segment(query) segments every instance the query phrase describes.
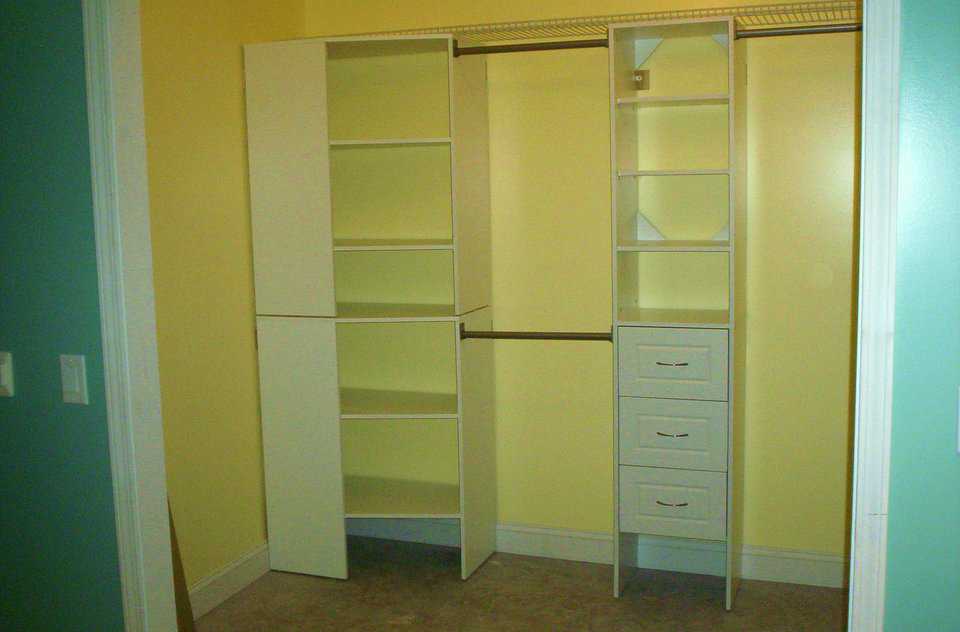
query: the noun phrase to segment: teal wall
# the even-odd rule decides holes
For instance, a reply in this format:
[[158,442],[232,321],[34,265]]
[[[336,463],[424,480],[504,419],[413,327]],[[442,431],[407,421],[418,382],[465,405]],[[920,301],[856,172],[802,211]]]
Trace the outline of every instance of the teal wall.
[[[122,630],[122,612],[108,447],[86,112],[81,1],[0,0],[0,217],[0,350],[13,352],[16,372],[16,398],[0,400],[0,630],[111,632]],[[70,405],[61,402],[58,355],[63,353],[86,354],[90,406]]]
[[897,257],[893,424],[886,609],[886,632],[916,631],[943,632],[960,630],[960,457],[957,453],[958,386],[960,382],[960,3],[955,0],[902,0],[901,154]]

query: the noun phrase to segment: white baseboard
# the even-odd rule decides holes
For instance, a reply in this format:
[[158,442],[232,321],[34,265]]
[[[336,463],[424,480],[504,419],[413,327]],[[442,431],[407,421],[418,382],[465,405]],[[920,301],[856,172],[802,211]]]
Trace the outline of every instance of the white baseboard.
[[[612,564],[613,542],[611,534],[546,528],[512,524],[498,524],[496,538],[498,552],[594,563]],[[846,559],[838,555],[750,546],[743,546],[742,575],[747,579],[838,588],[846,585]],[[722,576],[726,562],[722,543],[669,538],[638,537],[638,562],[645,568]],[[191,587],[190,596],[195,620],[199,618],[259,578],[269,570],[268,546],[264,544]],[[347,519],[347,534],[448,546],[460,546],[460,525],[457,519]]]
[[189,592],[193,615],[195,620],[199,618],[221,604],[229,598],[255,581],[269,571],[269,558],[268,545],[265,543],[246,554],[190,587]]

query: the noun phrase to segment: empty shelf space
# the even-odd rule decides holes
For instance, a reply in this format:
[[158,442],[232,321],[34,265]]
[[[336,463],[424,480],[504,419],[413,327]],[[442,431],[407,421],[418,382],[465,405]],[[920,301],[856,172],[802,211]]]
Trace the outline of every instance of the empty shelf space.
[[725,310],[666,309],[655,309],[632,307],[620,307],[618,311],[618,323],[624,325],[679,327],[725,328],[729,328],[729,312]]
[[381,145],[426,145],[449,144],[452,142],[451,137],[435,137],[433,138],[402,138],[380,139],[363,139],[331,140],[329,143],[331,147],[366,146]]
[[730,175],[730,169],[701,169],[679,170],[630,170],[620,169],[617,173],[618,177],[622,178],[631,177],[658,176],[685,176],[708,175]]
[[621,242],[616,249],[622,252],[730,252],[730,241],[710,240],[638,240]]
[[334,251],[390,251],[413,250],[454,250],[453,241],[449,239],[334,239]]
[[457,485],[402,480],[353,476],[344,476],[344,490],[345,512],[347,518],[370,517],[392,518],[413,517],[458,518],[460,510],[459,505],[459,489]]
[[455,418],[458,412],[457,395],[450,393],[433,393],[402,391],[388,391],[342,388],[340,392],[340,419],[422,419]]
[[660,107],[667,106],[701,105],[716,105],[729,103],[729,95],[725,94],[714,94],[716,95],[662,96],[653,96],[621,97],[616,99],[617,105],[624,106],[656,106]]
[[456,318],[455,309],[452,304],[412,304],[390,303],[337,303],[337,321],[386,321],[447,320],[452,320]]

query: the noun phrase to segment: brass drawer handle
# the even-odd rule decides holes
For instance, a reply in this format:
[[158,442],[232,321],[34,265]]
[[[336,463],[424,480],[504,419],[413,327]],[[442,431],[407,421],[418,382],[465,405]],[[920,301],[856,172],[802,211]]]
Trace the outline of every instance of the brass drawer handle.
[[659,366],[678,367],[684,367],[689,366],[689,362],[675,362],[671,363],[658,361],[655,363]]
[[688,506],[689,503],[686,502],[682,503],[673,504],[669,503],[665,503],[657,499],[656,503],[661,506],[670,507],[684,507]]
[[690,433],[684,433],[674,434],[664,433],[657,431],[656,434],[662,437],[677,438],[681,438],[688,437]]

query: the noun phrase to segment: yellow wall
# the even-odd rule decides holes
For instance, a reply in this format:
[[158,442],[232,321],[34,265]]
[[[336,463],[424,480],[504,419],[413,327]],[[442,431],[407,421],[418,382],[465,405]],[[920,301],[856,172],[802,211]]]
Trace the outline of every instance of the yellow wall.
[[297,37],[303,25],[303,1],[211,0],[142,0],[141,5],[147,142],[161,383],[169,491],[188,583],[196,582],[265,542],[264,504],[254,329],[250,233],[247,189],[241,43]]

